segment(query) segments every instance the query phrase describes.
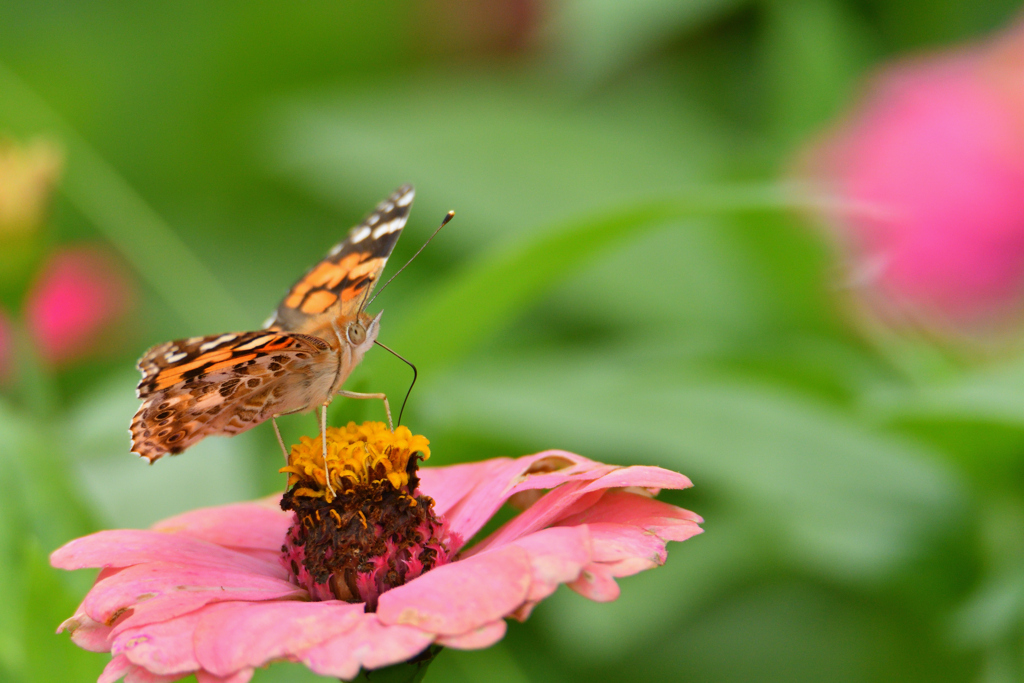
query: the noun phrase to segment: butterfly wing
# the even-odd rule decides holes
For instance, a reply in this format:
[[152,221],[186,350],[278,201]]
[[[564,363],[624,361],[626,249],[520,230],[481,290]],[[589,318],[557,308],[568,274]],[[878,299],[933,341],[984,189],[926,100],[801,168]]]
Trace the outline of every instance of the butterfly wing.
[[265,324],[268,329],[297,332],[331,338],[331,321],[346,321],[354,319],[369,297],[406,223],[415,192],[411,185],[403,185],[377,206],[364,221],[352,229],[344,240],[331,249],[326,258],[311,268],[289,291],[273,315]]
[[306,335],[259,331],[192,338],[164,343],[149,350],[138,363],[143,376],[138,386],[138,395],[143,401],[131,424],[132,451],[152,462],[166,454],[180,453],[206,436],[238,434],[278,414],[305,409],[323,400],[324,395],[329,395],[335,372],[336,354],[324,340]]

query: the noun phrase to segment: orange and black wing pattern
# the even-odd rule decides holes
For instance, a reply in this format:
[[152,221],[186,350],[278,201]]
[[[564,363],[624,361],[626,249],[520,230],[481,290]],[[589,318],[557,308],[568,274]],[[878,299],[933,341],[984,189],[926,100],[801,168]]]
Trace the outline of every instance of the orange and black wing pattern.
[[138,366],[143,375],[137,391],[142,404],[131,423],[132,451],[153,462],[164,455],[179,453],[205,437],[212,435],[232,435],[248,429],[276,415],[304,409],[321,398],[316,390],[318,383],[330,387],[337,362],[327,343],[315,336],[264,331],[232,333],[172,341],[153,347],[140,360]]
[[352,320],[366,303],[406,223],[414,196],[412,185],[403,185],[377,206],[364,221],[352,229],[344,240],[331,249],[327,256],[298,280],[265,325],[268,329],[313,334],[329,326],[328,320]]

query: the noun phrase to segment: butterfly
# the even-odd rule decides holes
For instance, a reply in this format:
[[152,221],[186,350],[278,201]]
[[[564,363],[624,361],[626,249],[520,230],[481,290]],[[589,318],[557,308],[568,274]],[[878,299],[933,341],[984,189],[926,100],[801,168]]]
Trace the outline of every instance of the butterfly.
[[[209,435],[234,435],[281,415],[321,408],[321,431],[325,429],[326,407],[335,395],[383,399],[390,423],[390,411],[385,394],[361,394],[341,390],[341,386],[378,336],[381,313],[373,316],[363,310],[406,223],[414,195],[413,186],[404,184],[379,205],[318,263],[306,272],[291,288],[262,330],[195,337],[163,343],[148,350],[137,363],[143,376],[136,391],[142,403],[131,423],[132,451],[152,462],[167,454],[180,453]],[[278,442],[288,456],[274,420]]]

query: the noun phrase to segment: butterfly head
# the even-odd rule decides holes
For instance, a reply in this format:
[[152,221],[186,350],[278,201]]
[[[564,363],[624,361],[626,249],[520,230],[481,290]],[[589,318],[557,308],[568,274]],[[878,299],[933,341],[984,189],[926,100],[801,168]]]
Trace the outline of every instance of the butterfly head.
[[338,338],[350,357],[353,366],[359,363],[368,349],[372,346],[376,339],[379,331],[379,322],[382,315],[382,311],[375,316],[364,312],[359,312],[355,319],[348,323],[338,330]]

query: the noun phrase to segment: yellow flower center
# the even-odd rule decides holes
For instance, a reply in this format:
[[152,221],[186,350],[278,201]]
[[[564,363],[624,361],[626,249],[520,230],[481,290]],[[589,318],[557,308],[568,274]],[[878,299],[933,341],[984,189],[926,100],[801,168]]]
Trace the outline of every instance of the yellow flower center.
[[[359,484],[374,484],[386,481],[395,489],[401,490],[409,484],[408,466],[410,457],[419,452],[425,461],[430,455],[429,442],[424,436],[412,434],[408,427],[400,426],[392,433],[383,422],[366,422],[360,425],[350,422],[345,428],[327,428],[327,450],[326,461],[333,488],[338,492],[346,491]],[[279,471],[289,473],[288,488],[295,487],[292,495],[326,499],[329,503],[334,497],[327,483],[327,475],[324,469],[324,456],[322,436],[311,438],[303,436],[298,444],[292,447],[288,465]]]

